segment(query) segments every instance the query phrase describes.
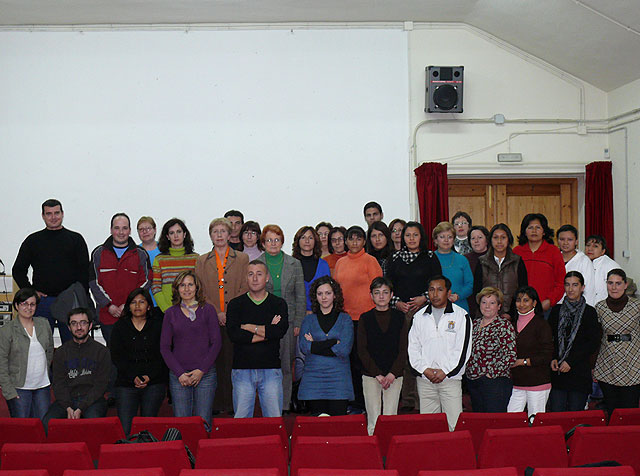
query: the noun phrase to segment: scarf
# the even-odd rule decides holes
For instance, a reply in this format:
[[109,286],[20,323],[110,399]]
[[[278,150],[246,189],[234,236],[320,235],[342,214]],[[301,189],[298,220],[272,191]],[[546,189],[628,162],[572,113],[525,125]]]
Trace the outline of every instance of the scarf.
[[628,297],[625,293],[619,298],[615,299],[608,296],[606,300],[607,307],[613,312],[620,312],[626,305],[628,301]]
[[408,265],[415,261],[419,255],[420,255],[421,251],[416,253],[408,251],[408,250],[405,246],[400,250],[395,252],[393,256],[393,260],[400,258],[404,263]]
[[560,307],[559,313],[558,332],[558,363],[565,361],[571,350],[577,333],[581,323],[582,318],[586,305],[586,301],[583,295],[578,301],[572,302],[565,298]]
[[197,310],[199,306],[197,302],[191,305],[187,305],[183,302],[182,301],[180,305],[182,309],[186,309],[188,313],[188,317],[192,322],[195,321],[196,317],[196,310]]

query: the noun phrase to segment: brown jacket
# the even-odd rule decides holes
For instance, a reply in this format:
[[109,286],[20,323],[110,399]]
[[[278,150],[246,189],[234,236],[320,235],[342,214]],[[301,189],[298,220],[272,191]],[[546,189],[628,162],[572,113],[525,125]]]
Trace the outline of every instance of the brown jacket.
[[[247,280],[247,274],[249,259],[247,254],[229,248],[229,253],[224,273],[224,293],[225,311],[230,300],[248,291]],[[219,295],[217,262],[214,250],[206,254],[199,256],[196,262],[195,272],[202,285],[206,301],[215,307],[217,312],[221,312]]]

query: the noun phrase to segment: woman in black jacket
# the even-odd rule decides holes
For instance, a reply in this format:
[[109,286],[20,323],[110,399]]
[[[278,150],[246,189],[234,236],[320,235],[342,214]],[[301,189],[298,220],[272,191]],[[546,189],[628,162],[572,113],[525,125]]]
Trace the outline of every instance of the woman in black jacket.
[[114,326],[112,333],[110,350],[112,361],[118,370],[115,386],[117,410],[126,436],[130,433],[132,420],[137,414],[139,408],[141,416],[153,417],[157,415],[166,394],[166,383],[168,379],[168,371],[160,352],[160,338],[162,327],[162,320],[154,318],[151,296],[146,290],[139,288],[130,293],[125,303],[122,316]]
[[570,271],[565,275],[564,284],[566,295],[563,302],[553,307],[549,319],[554,341],[554,355],[551,364],[552,373],[551,378],[552,388],[550,396],[550,411],[575,411],[584,410],[587,399],[592,387],[592,382],[590,358],[598,348],[600,336],[600,327],[595,309],[587,304],[583,295],[585,287],[583,275],[577,271]]

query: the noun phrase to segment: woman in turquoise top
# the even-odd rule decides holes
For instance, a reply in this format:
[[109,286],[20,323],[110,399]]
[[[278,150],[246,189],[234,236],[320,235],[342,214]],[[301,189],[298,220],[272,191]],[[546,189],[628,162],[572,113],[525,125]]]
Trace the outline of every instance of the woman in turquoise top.
[[455,234],[453,226],[448,222],[441,222],[434,228],[432,236],[437,247],[435,254],[440,262],[442,270],[442,274],[450,280],[452,284],[450,297],[449,300],[454,303],[463,308],[468,312],[469,310],[467,298],[472,295],[473,287],[473,275],[470,268],[468,260],[463,256],[453,251],[453,247]]

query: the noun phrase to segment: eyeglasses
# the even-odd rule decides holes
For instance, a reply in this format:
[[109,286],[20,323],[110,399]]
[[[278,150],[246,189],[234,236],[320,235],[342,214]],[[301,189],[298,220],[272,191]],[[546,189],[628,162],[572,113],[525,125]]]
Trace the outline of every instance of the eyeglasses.
[[467,221],[461,221],[454,223],[454,226],[459,227],[465,226],[469,224],[468,223]]
[[330,232],[320,232],[317,234],[321,237],[328,237],[329,233]]
[[72,321],[69,323],[70,327],[74,328],[77,327],[86,327],[89,325],[89,321],[87,320],[84,320],[80,321]]
[[141,227],[137,229],[139,233],[145,232],[143,233],[149,232],[155,229],[151,227]]
[[339,237],[337,238],[333,238],[331,239],[331,243],[337,243],[344,242],[344,238],[343,237]]
[[265,242],[269,244],[277,244],[281,243],[281,239],[279,238],[270,238],[265,240]]
[[242,233],[244,234],[242,235],[247,236],[257,236],[257,232],[253,231],[246,231]]
[[27,302],[25,301],[20,303],[17,305],[27,308],[36,308],[37,306],[37,304],[35,303]]

